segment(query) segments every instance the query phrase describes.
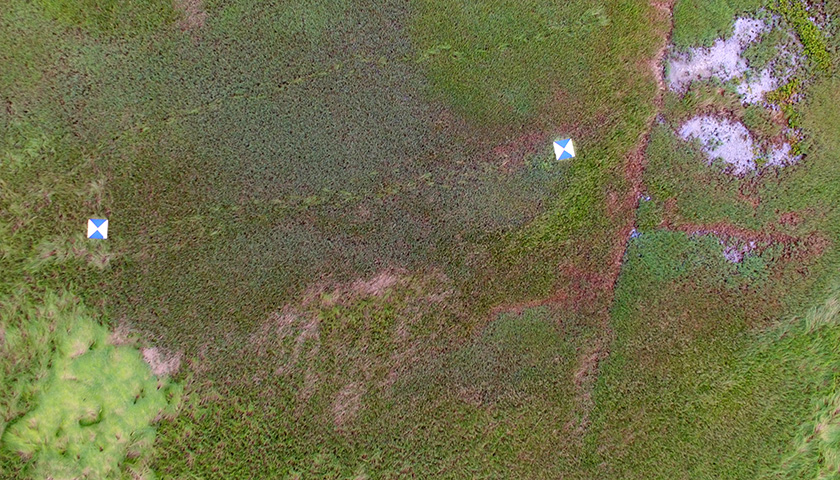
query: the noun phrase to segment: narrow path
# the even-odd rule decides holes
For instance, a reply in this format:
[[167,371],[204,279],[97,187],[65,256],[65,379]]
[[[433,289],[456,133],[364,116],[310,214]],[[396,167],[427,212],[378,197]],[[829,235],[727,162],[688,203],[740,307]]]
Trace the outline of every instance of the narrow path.
[[627,218],[628,222],[621,231],[622,248],[616,250],[616,255],[613,259],[611,275],[614,286],[619,277],[622,263],[632,232],[635,227],[635,216],[644,187],[643,182],[643,174],[647,163],[646,152],[655,121],[663,107],[666,86],[664,76],[664,61],[665,53],[673,31],[673,7],[676,0],[669,0],[665,1],[653,1],[652,5],[656,8],[660,15],[665,15],[669,24],[669,29],[663,43],[650,63],[657,85],[657,92],[654,100],[655,112],[648,120],[645,131],[639,139],[636,147],[627,158],[625,164],[625,175],[631,186],[629,192],[624,200],[623,209],[628,212]]
[[490,311],[490,320],[494,319],[501,313],[520,313],[526,309],[541,306],[550,306],[581,311],[582,307],[596,305],[597,311],[586,315],[596,315],[600,335],[586,347],[578,359],[573,379],[576,401],[572,408],[571,419],[564,427],[564,431],[575,434],[571,437],[581,441],[590,423],[590,413],[594,407],[593,391],[600,364],[609,354],[609,348],[613,339],[609,311],[614,299],[614,290],[620,274],[623,260],[636,220],[636,213],[643,188],[643,174],[646,164],[645,154],[653,127],[657,117],[662,110],[666,88],[663,62],[673,29],[672,13],[675,0],[651,1],[653,13],[660,16],[660,20],[667,22],[668,27],[655,56],[647,63],[654,77],[657,90],[654,99],[655,111],[647,121],[645,131],[640,135],[635,148],[626,156],[623,168],[629,187],[622,197],[615,195],[610,201],[615,207],[610,214],[622,218],[625,222],[615,234],[607,269],[595,272],[584,270],[573,264],[560,266],[560,273],[571,282],[568,288],[556,292],[551,297],[514,304],[501,305]]
[[576,417],[581,419],[574,429],[580,438],[586,431],[590,423],[589,416],[594,406],[593,391],[598,375],[601,362],[607,358],[614,335],[610,323],[609,311],[614,301],[614,294],[630,239],[636,224],[636,212],[644,189],[643,174],[647,163],[646,152],[652,130],[656,120],[663,107],[666,86],[664,76],[664,56],[673,31],[673,7],[676,0],[651,1],[654,11],[668,23],[668,29],[656,54],[651,60],[649,64],[656,82],[657,90],[654,99],[655,110],[648,120],[646,126],[635,147],[625,159],[624,174],[630,186],[623,199],[619,199],[617,212],[627,221],[616,234],[612,257],[608,270],[602,277],[601,294],[606,296],[607,310],[600,315],[601,333],[581,358],[573,380],[576,392]]

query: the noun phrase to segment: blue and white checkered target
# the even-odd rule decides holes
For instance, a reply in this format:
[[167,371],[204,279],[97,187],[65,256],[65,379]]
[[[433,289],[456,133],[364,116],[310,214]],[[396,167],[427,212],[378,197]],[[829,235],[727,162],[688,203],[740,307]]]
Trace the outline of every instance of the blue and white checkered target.
[[107,219],[89,219],[88,222],[87,237],[93,239],[107,239],[108,221]]
[[561,140],[554,141],[553,145],[555,153],[556,159],[559,160],[569,159],[575,157],[575,152],[573,143],[571,139],[563,139]]

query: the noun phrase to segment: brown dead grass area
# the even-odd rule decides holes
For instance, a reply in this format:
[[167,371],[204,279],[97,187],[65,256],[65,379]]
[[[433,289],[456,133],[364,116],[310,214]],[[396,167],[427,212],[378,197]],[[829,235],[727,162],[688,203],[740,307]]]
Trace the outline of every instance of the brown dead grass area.
[[[305,323],[299,322],[297,326],[295,339],[291,351],[285,359],[278,364],[275,370],[275,375],[286,375],[293,371],[298,365],[305,345],[308,340],[315,343],[308,352],[308,356],[316,356],[320,348],[320,332],[318,320],[315,318],[308,318],[304,317]],[[285,339],[288,334],[284,332],[282,336],[272,338],[273,343],[280,343]]]
[[395,288],[407,285],[410,279],[406,270],[393,268],[395,269],[386,269],[367,279],[357,279],[347,283],[339,284],[327,282],[321,282],[313,285],[304,291],[298,304],[301,311],[321,306],[348,305],[361,298],[370,297],[382,297]]
[[763,230],[751,230],[726,222],[719,222],[711,224],[703,224],[683,223],[676,225],[672,225],[666,221],[664,227],[671,230],[684,232],[689,235],[715,235],[725,242],[732,241],[740,243],[753,242],[757,244],[756,250],[780,243],[784,248],[784,256],[791,259],[804,260],[822,255],[832,242],[821,233],[814,231],[801,236],[795,236],[771,229]]
[[174,0],[173,3],[176,10],[182,13],[182,17],[179,22],[179,26],[182,31],[194,31],[204,26],[207,16],[202,0]]
[[795,227],[799,225],[802,221],[802,217],[796,212],[787,212],[779,216],[779,222],[781,225]]
[[400,281],[400,277],[396,272],[388,271],[383,271],[371,279],[366,281],[360,279],[353,282],[350,286],[350,291],[357,294],[381,297],[390,288],[394,286]]
[[336,428],[340,431],[351,421],[355,418],[361,406],[361,399],[364,393],[364,388],[358,383],[351,383],[344,386],[337,394],[332,404],[333,421]]
[[260,325],[257,331],[250,335],[250,342],[255,348],[255,355],[261,355],[267,353],[267,349],[275,342],[281,342],[287,337],[293,333],[301,315],[301,313],[287,307],[280,311],[270,314],[266,322]]
[[572,417],[564,426],[564,432],[575,432],[575,438],[581,438],[590,423],[590,414],[594,406],[592,394],[598,375],[599,363],[606,358],[608,354],[604,339],[600,339],[593,344],[589,346],[588,350],[578,358],[578,366],[573,376],[573,383],[575,391],[575,403]]
[[547,139],[547,135],[540,132],[522,134],[513,140],[495,147],[491,151],[491,157],[495,163],[499,164],[502,169],[508,172],[521,168],[524,164],[526,156],[534,154],[546,147]]
[[[175,374],[180,368],[183,357],[183,352],[179,351],[169,351],[160,347],[144,347],[139,350],[144,360],[150,367],[154,375],[159,376],[167,376]],[[126,319],[120,319],[108,338],[111,343],[116,346],[121,346],[126,345],[135,346],[139,343],[147,343],[147,341],[138,330],[132,327]]]
[[[306,290],[296,302],[281,307],[253,330],[241,354],[251,359],[261,373],[257,377],[240,379],[243,383],[255,384],[272,377],[283,383],[293,382],[296,389],[294,413],[299,416],[307,415],[310,399],[326,387],[354,382],[374,388],[382,395],[389,395],[393,385],[404,372],[412,367],[417,358],[427,353],[445,333],[446,325],[437,325],[440,330],[414,334],[418,322],[428,320],[430,312],[440,308],[440,302],[446,302],[447,310],[466,311],[452,281],[439,270],[409,274],[404,270],[386,269],[372,276],[341,283],[321,282]],[[373,314],[380,307],[393,309],[393,325],[389,328],[390,340],[386,350],[374,355],[368,352],[372,341],[366,323],[368,314]],[[349,389],[334,400],[335,412],[327,415],[339,428],[356,413]],[[351,328],[341,319],[329,316],[346,306],[348,315],[360,315],[358,308],[361,301],[364,305],[362,315],[354,320],[364,322]],[[263,387],[260,394],[270,399],[274,394],[272,387]],[[335,366],[324,370],[325,358],[334,358]],[[329,325],[323,323],[324,313],[332,318]]]
[[662,20],[668,23],[671,27],[663,38],[662,44],[657,50],[655,54],[650,60],[647,67],[652,72],[657,84],[658,93],[655,102],[657,110],[661,110],[663,106],[664,93],[666,90],[666,85],[664,79],[664,57],[671,39],[673,23],[673,11],[675,0],[659,0],[650,2]]

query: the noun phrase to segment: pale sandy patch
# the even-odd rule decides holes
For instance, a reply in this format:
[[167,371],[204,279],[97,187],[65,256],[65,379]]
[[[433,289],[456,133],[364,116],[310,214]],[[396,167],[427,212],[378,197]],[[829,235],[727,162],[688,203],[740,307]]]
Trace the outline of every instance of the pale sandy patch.
[[176,10],[182,13],[182,17],[178,23],[182,31],[191,31],[200,28],[205,24],[207,16],[202,0],[174,0],[174,6]]
[[154,375],[161,376],[171,375],[177,372],[180,367],[182,353],[178,352],[170,353],[156,347],[141,348],[142,357],[151,368]]
[[349,422],[353,420],[361,407],[361,398],[364,393],[363,387],[358,383],[351,383],[346,385],[339,391],[334,400],[332,407],[333,418],[335,426],[340,429]]

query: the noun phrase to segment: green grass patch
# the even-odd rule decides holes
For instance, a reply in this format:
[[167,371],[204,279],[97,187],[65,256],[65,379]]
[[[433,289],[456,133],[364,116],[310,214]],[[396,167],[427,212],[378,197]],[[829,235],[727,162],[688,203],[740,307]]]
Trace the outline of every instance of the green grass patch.
[[754,105],[750,105],[744,111],[742,119],[743,124],[754,134],[761,138],[772,138],[782,134],[782,126],[772,120],[770,113],[763,107]]
[[748,64],[754,71],[759,72],[765,68],[768,64],[778,56],[778,48],[785,44],[788,36],[787,32],[781,28],[774,28],[768,33],[763,34],[758,42],[751,43],[743,52],[743,58],[747,60]]
[[558,89],[571,90],[561,109],[572,116],[579,103],[574,93],[585,88],[586,75],[564,75],[560,72],[584,72],[592,67],[593,57],[586,55],[558,55],[545,52],[585,51],[588,43],[601,36],[613,20],[613,13],[604,2],[593,4],[574,2],[560,4],[538,0],[526,3],[483,1],[460,5],[442,1],[432,0],[418,4],[412,29],[428,64],[430,78],[436,90],[446,97],[458,110],[484,123],[499,124],[518,124],[534,120],[548,108],[555,113],[559,106],[547,104]]
[[733,90],[716,79],[702,82],[693,82],[685,94],[679,95],[671,90],[666,93],[664,99],[664,112],[669,122],[675,126],[693,116],[703,113],[724,113],[739,117],[742,113],[743,109],[739,96]]
[[[588,437],[590,447],[603,446],[587,462],[590,477],[645,478],[679,475],[702,478],[754,478],[776,466],[777,452],[789,448],[795,426],[806,413],[815,379],[799,375],[797,357],[768,341],[754,340],[753,327],[777,315],[779,287],[773,286],[783,258],[770,250],[752,253],[754,259],[735,266],[723,258],[722,247],[714,236],[686,237],[683,233],[652,231],[633,240],[629,249],[611,314],[615,338],[596,387],[595,421]],[[773,347],[773,354],[756,355],[755,348]]]
[[809,412],[798,418],[805,420],[797,427],[795,437],[786,450],[778,466],[767,473],[766,478],[805,478],[815,475],[819,478],[831,478],[840,468],[840,445],[837,441],[840,420],[838,416],[838,384],[836,376],[840,341],[840,305],[836,289],[824,303],[810,310],[800,318],[769,331],[762,340],[763,351],[755,356],[755,364],[770,361],[782,363],[806,372],[810,381]]
[[177,16],[172,2],[161,0],[143,0],[128,2],[121,2],[117,0],[39,0],[38,3],[47,15],[69,27],[79,27],[93,34],[110,34],[133,35],[152,32],[172,22]]
[[700,46],[711,46],[715,39],[728,37],[732,33],[733,23],[736,16],[755,11],[765,4],[765,0],[677,0],[673,14],[674,27],[672,41],[676,47],[682,49]]
[[[655,229],[666,199],[672,199],[677,215],[696,224],[727,220],[751,228],[780,230],[796,236],[835,238],[840,222],[832,205],[837,201],[837,190],[831,187],[837,174],[838,131],[836,79],[822,79],[796,89],[804,99],[798,106],[802,125],[810,144],[808,157],[798,165],[742,183],[710,171],[696,151],[663,126],[652,131],[645,181],[653,199],[641,204],[637,220],[641,235],[632,241],[620,277],[611,316],[615,339],[595,391],[596,410],[587,445],[600,452],[585,458],[581,477],[640,478],[684,476],[695,478],[806,478],[834,468],[837,453],[834,441],[836,398],[835,359],[837,352],[836,248],[829,244],[817,255],[804,256],[797,245],[787,252],[778,247],[751,252],[738,265],[728,263],[721,255],[723,248],[713,236],[692,237]],[[738,199],[739,190],[761,198],[756,206],[747,205]],[[781,224],[779,215],[795,211],[801,220],[795,224]],[[781,89],[788,99],[795,89]],[[814,217],[808,211],[826,212]]]
[[672,198],[676,201],[677,215],[694,223],[712,223],[728,219],[744,222],[747,227],[758,228],[757,219],[753,218],[751,205],[744,199],[739,198],[740,181],[736,178],[722,173],[717,169],[709,165],[704,155],[694,144],[681,140],[664,124],[653,129],[647,151],[648,161],[646,185],[655,202],[664,202]]
[[6,379],[29,407],[24,415],[11,422],[2,433],[3,449],[22,458],[22,465],[10,467],[29,478],[84,477],[119,478],[123,471],[145,478],[152,474],[148,464],[155,433],[154,422],[164,412],[174,413],[178,390],[166,380],[157,380],[136,349],[129,346],[115,347],[109,340],[109,331],[99,323],[68,293],[47,292],[44,305],[38,305],[30,298],[18,298],[16,308],[5,308],[3,356],[6,361],[18,351],[30,355],[41,350],[36,371],[42,372],[34,379],[14,375]]

